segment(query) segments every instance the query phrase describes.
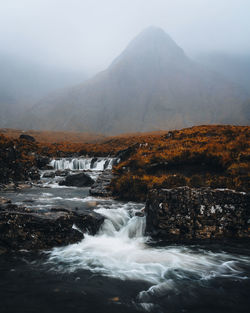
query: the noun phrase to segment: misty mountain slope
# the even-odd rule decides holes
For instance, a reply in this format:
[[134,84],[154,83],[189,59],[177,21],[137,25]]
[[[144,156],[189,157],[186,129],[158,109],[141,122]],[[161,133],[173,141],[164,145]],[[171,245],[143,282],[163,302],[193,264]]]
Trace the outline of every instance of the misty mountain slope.
[[250,54],[238,54],[220,53],[212,52],[208,53],[199,54],[195,59],[202,64],[210,69],[220,73],[232,81],[237,83],[244,87],[250,96]]
[[22,121],[20,127],[39,129],[62,130],[72,130],[98,132],[108,134],[127,132],[146,131],[184,127],[197,124],[220,123],[247,124],[249,121],[244,114],[242,104],[247,98],[243,89],[224,79],[217,74],[203,69],[197,64],[189,59],[181,48],[162,30],[158,28],[150,27],[136,37],[106,71],[102,72],[90,80],[83,84],[46,98],[39,102]]
[[76,83],[86,79],[86,74],[79,71],[71,71],[49,66],[43,66],[32,62],[32,61],[11,55],[0,53],[0,127],[17,127],[17,122],[23,112],[30,110],[34,103],[54,90],[64,88],[70,85],[75,85]]

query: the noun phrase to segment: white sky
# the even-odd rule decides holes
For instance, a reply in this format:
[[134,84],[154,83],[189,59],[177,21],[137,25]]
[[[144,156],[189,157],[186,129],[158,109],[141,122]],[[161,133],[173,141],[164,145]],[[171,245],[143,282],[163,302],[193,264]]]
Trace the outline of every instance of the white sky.
[[92,71],[101,70],[108,66],[115,57],[125,48],[129,41],[145,28],[152,25],[161,27],[189,54],[202,51],[226,51],[232,53],[250,54],[250,0],[97,0],[0,0],[0,52],[28,59],[43,64],[53,64],[57,66],[73,69],[86,69]]

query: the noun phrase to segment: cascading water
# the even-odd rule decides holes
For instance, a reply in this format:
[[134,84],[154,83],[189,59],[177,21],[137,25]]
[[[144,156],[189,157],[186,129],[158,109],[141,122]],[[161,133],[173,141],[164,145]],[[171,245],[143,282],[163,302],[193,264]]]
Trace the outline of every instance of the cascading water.
[[189,282],[198,285],[204,285],[208,281],[217,278],[232,278],[240,280],[245,278],[242,267],[249,262],[249,258],[243,256],[239,258],[227,253],[216,253],[201,249],[193,249],[192,247],[176,246],[172,246],[161,248],[156,248],[148,245],[149,238],[144,236],[145,222],[145,217],[136,216],[136,212],[143,207],[133,203],[121,204],[116,203],[112,207],[106,208],[100,204],[95,211],[103,215],[106,219],[97,235],[93,236],[86,234],[84,239],[80,243],[61,248],[56,248],[49,252],[49,261],[57,270],[72,272],[83,269],[109,277],[125,280],[144,281],[152,286],[147,290],[141,291],[137,296],[137,304],[146,310],[150,310],[154,308],[155,299],[166,295],[170,292],[177,294],[181,292],[181,288]]
[[59,159],[53,159],[50,163],[51,166],[56,170],[64,170],[68,169],[73,171],[76,170],[85,170],[96,171],[111,170],[115,159],[113,158],[63,158]]

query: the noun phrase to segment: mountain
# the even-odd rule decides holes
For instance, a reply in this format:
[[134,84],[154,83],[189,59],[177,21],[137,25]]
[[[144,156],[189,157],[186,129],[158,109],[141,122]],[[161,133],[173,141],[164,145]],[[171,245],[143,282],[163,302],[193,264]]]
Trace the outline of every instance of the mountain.
[[229,124],[248,124],[249,120],[244,111],[248,108],[242,104],[248,99],[246,92],[235,84],[225,79],[217,73],[205,69],[187,57],[184,52],[162,29],[151,27],[139,34],[113,62],[107,69],[86,82],[71,89],[63,90],[59,93],[51,95],[34,106],[32,110],[28,112],[18,127],[23,127],[37,129],[86,131],[108,134],[115,134],[127,132],[149,131],[161,129],[171,129],[200,124],[220,123]]

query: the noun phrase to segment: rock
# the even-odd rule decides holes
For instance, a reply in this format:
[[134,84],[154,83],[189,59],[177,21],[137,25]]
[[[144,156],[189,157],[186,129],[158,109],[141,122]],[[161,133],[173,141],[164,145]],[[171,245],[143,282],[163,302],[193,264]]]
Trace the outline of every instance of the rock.
[[111,196],[111,192],[109,189],[110,184],[113,177],[112,171],[111,170],[107,170],[102,172],[94,183],[91,187],[90,192],[89,190],[90,195],[94,196],[107,197]]
[[4,246],[9,249],[17,250],[22,249],[45,249],[76,242],[82,239],[83,237],[82,233],[72,228],[73,223],[70,218],[66,213],[58,213],[58,215],[25,213],[21,212],[0,212],[0,246]]
[[71,186],[80,187],[88,187],[92,185],[93,185],[94,181],[91,177],[84,173],[77,173],[79,174],[68,175],[64,181],[59,182],[59,185]]
[[41,177],[46,178],[55,178],[55,172],[50,171],[52,172],[47,172],[43,173],[43,176]]
[[3,188],[1,188],[5,191],[16,191],[17,189],[18,184],[16,183],[11,182],[11,183],[3,185]]
[[146,218],[146,233],[152,236],[173,242],[196,240],[213,239],[219,240],[227,238],[250,238],[250,214],[249,210],[250,204],[250,195],[230,190],[221,190],[206,188],[198,188],[181,187],[173,189],[166,189],[150,190],[145,208]]
[[[72,214],[72,220],[77,228],[83,232],[87,232],[92,235],[95,235],[104,221],[104,217],[101,215],[89,209],[75,208],[77,209],[64,209],[64,212],[68,212],[66,213]],[[53,212],[59,212],[63,209],[59,209],[55,208],[50,210]]]
[[120,161],[123,161],[129,158],[140,146],[140,145],[141,144],[137,143],[133,145],[132,145],[127,148],[123,150],[118,151],[116,155],[117,159],[120,159]]
[[47,164],[51,163],[50,162],[50,158],[46,156],[42,156],[37,154],[36,156],[36,160],[37,166],[39,169],[53,169],[53,167]]
[[36,181],[40,179],[40,175],[39,171],[36,167],[32,167],[28,172],[28,176],[30,180],[34,180]]
[[97,163],[98,159],[97,157],[93,158],[91,161],[90,168],[93,168],[96,161]]
[[19,137],[19,139],[23,139],[31,142],[35,142],[35,138],[29,135],[25,134],[21,134]]
[[64,177],[68,175],[69,175],[70,171],[71,170],[65,169],[67,170],[57,170],[55,173],[56,176],[59,176]]
[[8,204],[11,203],[11,200],[3,197],[0,197],[0,205],[4,204]]
[[42,167],[39,169],[43,171],[48,170],[54,170],[53,166],[49,165],[47,165]]
[[33,186],[29,183],[20,183],[22,184],[19,183],[16,188],[17,190],[21,190],[30,188]]
[[36,201],[32,199],[26,199],[21,202],[26,203],[33,203]]
[[37,148],[37,144],[31,141],[21,140],[23,139],[16,140],[12,140],[1,135],[0,136],[1,141],[0,152],[0,183],[5,185],[14,182],[22,182],[30,180],[36,180],[40,178],[39,172],[36,165],[37,165],[36,157],[34,152]]
[[16,250],[25,249],[30,250],[45,249],[49,249],[53,247],[75,243],[81,240],[84,236],[82,232],[88,232],[94,235],[98,230],[104,220],[104,217],[90,210],[82,210],[52,209],[49,211],[44,211],[8,204],[0,207],[0,250]]
[[144,211],[139,211],[135,213],[135,216],[142,217],[146,216],[145,215]]

